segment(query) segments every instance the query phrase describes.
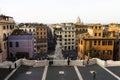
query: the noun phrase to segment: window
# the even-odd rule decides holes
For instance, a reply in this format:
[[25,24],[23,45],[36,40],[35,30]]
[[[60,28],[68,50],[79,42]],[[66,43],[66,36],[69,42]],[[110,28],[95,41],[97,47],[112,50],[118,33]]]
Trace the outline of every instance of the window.
[[83,33],[85,31],[83,28]]
[[31,29],[29,29],[29,32],[31,32]]
[[104,55],[106,51],[104,49],[103,51],[103,55]]
[[108,54],[111,55],[112,54],[112,50],[108,50]]
[[112,40],[109,40],[108,43],[108,45],[112,45]]
[[81,46],[83,43],[83,41],[81,41]]
[[98,45],[100,45],[100,41],[98,41]]
[[97,26],[95,26],[95,29],[97,29]]
[[71,35],[68,35],[68,37],[71,37]]
[[9,26],[7,24],[7,29],[9,29]]
[[12,42],[9,42],[10,47],[14,46],[12,44]]
[[7,27],[3,26],[3,30],[7,29],[5,28]]
[[102,45],[107,45],[107,41],[105,40],[103,40],[102,43]]
[[59,38],[62,38],[62,35],[59,35]]
[[97,36],[97,33],[95,33],[94,36]]
[[73,45],[72,48],[73,49],[74,49]]
[[38,35],[39,35],[38,31],[37,34]]
[[46,33],[47,32],[44,32],[44,36]]
[[99,33],[99,36],[101,36],[101,33]]
[[43,46],[46,47],[46,45]]
[[97,41],[94,41],[94,45],[96,45]]
[[99,29],[101,29],[101,26],[99,26]]
[[67,35],[64,36],[67,37]]
[[17,41],[16,43],[16,47],[19,47],[19,43]]
[[67,43],[70,44],[70,42]]
[[62,43],[59,44],[62,45]]
[[33,29],[33,32],[35,32],[35,29]]
[[68,50],[70,50],[70,46],[68,46]]

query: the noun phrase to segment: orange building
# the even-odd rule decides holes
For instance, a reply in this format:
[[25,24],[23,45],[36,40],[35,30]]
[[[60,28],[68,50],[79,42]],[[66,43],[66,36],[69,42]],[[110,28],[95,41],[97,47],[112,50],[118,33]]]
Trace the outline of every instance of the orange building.
[[48,45],[47,41],[48,37],[48,32],[47,34],[48,29],[47,25],[40,25],[36,27],[36,40],[37,44],[36,45],[38,54],[39,53],[47,53],[48,49]]
[[88,33],[80,34],[79,37],[78,52],[78,57],[81,59],[87,59],[91,58],[96,57],[106,60],[111,59],[113,59],[113,54],[114,46],[115,36],[114,38],[112,34],[108,32],[109,33],[105,34],[101,24],[90,24],[92,25],[87,25],[89,26],[88,31]]

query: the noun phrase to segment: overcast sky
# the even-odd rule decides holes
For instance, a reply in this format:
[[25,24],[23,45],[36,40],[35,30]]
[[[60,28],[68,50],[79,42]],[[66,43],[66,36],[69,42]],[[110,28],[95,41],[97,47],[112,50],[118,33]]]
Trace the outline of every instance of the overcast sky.
[[71,22],[75,22],[77,17],[79,16],[84,23],[109,23],[113,22],[120,23],[120,0],[0,0],[0,13],[3,14],[14,17],[15,21],[18,22],[31,22],[54,23]]

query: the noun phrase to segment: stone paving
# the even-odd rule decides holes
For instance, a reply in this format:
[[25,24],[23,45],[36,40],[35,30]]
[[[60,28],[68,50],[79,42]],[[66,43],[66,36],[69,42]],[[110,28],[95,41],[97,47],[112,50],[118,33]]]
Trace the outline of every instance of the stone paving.
[[50,66],[52,67],[48,67],[48,70],[46,80],[79,80],[74,68],[74,66]]
[[41,80],[42,78],[43,73],[44,69],[44,67],[39,67],[35,68],[37,67],[23,66],[22,64],[22,66],[18,68],[18,70],[8,79],[11,80]]
[[[67,64],[67,60],[55,61],[53,63],[50,67],[49,62],[50,61],[35,61],[27,60],[23,59],[21,65],[21,61],[18,61],[16,62],[17,64],[19,66],[10,73],[12,75],[8,75],[5,79],[6,80],[93,80],[93,71],[95,71],[96,75],[94,80],[120,80],[120,67],[109,67],[105,68],[104,66],[98,66],[101,64],[96,64],[94,60],[90,60],[90,61],[89,65],[84,66],[82,63],[84,63],[80,60],[76,60],[72,61],[71,59],[70,65]],[[1,79],[0,80],[4,80],[3,78]],[[45,65],[40,65],[43,64]],[[0,75],[1,77],[1,72]]]
[[108,69],[118,76],[120,77],[120,66],[114,66],[112,67],[107,67],[107,69]]
[[79,70],[83,78],[83,80],[93,80],[93,76],[92,72],[95,71],[96,75],[96,79],[94,80],[117,80],[117,79],[105,70],[101,67],[99,65],[95,64],[96,65],[92,65],[83,67],[78,67]]
[[8,68],[0,68],[0,80],[4,80],[5,76],[6,78],[9,73],[10,75],[11,70],[10,72]]

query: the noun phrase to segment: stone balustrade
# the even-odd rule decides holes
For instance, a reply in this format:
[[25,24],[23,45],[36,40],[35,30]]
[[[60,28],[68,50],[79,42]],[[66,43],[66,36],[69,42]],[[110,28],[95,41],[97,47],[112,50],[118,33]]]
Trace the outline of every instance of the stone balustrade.
[[[17,66],[23,65],[36,67],[45,66],[49,66],[49,61],[51,60],[30,60],[24,59],[20,59],[14,62],[6,61],[2,63],[0,63],[0,68],[9,68],[10,64],[11,66],[11,68],[15,68],[15,62]],[[110,60],[105,61],[97,58],[91,58],[93,59],[89,59],[88,63],[86,60],[70,60],[70,66],[79,66],[90,65],[97,64],[104,67],[115,66],[120,66],[120,61],[116,61]],[[53,62],[52,66],[67,66],[68,65],[67,60],[68,59],[64,60],[52,60]]]

